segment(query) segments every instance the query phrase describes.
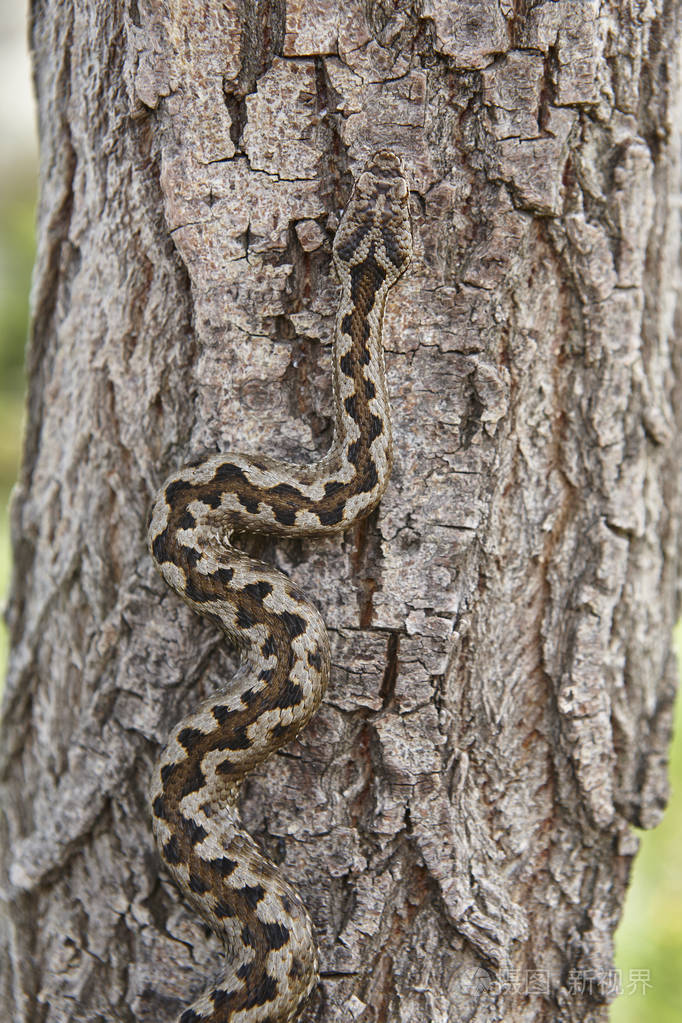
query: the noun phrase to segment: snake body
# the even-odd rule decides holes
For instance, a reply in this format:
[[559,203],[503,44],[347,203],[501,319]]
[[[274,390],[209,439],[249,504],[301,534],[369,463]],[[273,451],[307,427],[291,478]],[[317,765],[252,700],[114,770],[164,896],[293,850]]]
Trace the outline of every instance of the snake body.
[[390,474],[392,442],[381,335],[385,296],[409,263],[412,242],[408,208],[408,190],[399,160],[386,150],[373,155],[358,180],[334,237],[333,258],[342,286],[334,339],[333,374],[335,429],[331,450],[321,461],[307,465],[289,464],[261,454],[219,454],[182,468],[166,480],[153,503],[148,533],[149,549],[164,579],[192,609],[214,621],[243,652],[242,665],[228,687],[205,701],[175,727],[155,769],[150,793],[155,834],[163,861],[185,895],[226,946],[227,966],[221,980],[181,1015],[181,1023],[282,1023],[296,1019],[317,980],[317,955],[310,919],[299,896],[243,829],[236,804],[243,777],[276,750],[293,739],[317,709],[330,676],[329,638],[319,613],[283,574],[245,555],[229,543],[233,531],[256,531],[288,536],[336,533],[377,507]]

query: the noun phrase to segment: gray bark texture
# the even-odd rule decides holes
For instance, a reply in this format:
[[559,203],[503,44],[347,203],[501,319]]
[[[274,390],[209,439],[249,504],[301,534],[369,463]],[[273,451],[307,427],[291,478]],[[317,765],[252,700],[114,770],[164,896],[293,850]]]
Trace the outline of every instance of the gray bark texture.
[[671,645],[680,563],[682,360],[680,337],[680,0],[348,0],[131,0],[125,4],[34,0],[31,31],[41,139],[41,180],[24,460],[13,508],[15,572],[9,615],[13,641],[2,737],[3,916],[0,943],[0,1014],[13,1023],[170,1023],[220,966],[221,950],[159,867],[145,794],[152,764],[171,726],[232,673],[236,659],[214,627],[191,614],[157,576],[143,542],[149,501],[168,472],[205,453],[238,448],[304,461],[321,456],[331,440],[330,346],[338,289],[330,264],[331,239],[354,178],[370,153],[387,146],[403,157],[411,188],[416,258],[389,300],[385,336],[397,455],[391,483],[377,514],[336,539],[294,542],[245,537],[246,548],[279,565],[319,605],[332,636],[333,678],[323,706],[301,737],[249,778],[242,797],[244,822],[300,890],[313,916],[321,950],[322,982],[304,1015],[305,1023],[425,1023],[607,1020],[606,984],[576,984],[576,976],[607,977],[636,842],[630,826],[654,826],[667,802],[666,766],[676,674]]

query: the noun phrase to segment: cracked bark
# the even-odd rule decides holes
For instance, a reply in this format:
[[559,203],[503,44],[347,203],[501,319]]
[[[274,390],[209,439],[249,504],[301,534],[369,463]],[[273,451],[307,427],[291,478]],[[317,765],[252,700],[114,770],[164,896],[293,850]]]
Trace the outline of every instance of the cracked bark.
[[307,899],[320,939],[323,979],[304,1021],[605,1020],[607,996],[598,983],[576,992],[579,971],[606,978],[634,849],[631,825],[653,826],[663,812],[675,671],[669,638],[677,607],[680,501],[679,189],[679,0],[596,2],[333,3],[321,0],[80,4],[34,4],[32,29],[42,153],[26,443],[13,515],[16,568],[9,617],[13,640],[2,741],[4,879],[0,983],[3,1017],[15,1021],[171,1021],[215,969],[221,952],[158,868],[145,794],[151,764],[170,726],[234,668],[234,658],[210,626],[189,613],[156,577],[143,544],[148,501],[168,471],[205,452],[243,447],[304,461],[324,452],[332,434],[328,351],[338,288],[330,270],[330,239],[354,176],[370,151],[390,145],[405,159],[412,189],[416,252],[413,270],[390,300],[385,330],[397,449],[394,476],[379,512],[341,538],[320,542],[245,541],[314,596],[332,632],[334,673],[325,704],[300,739],[248,779],[243,796],[244,821]]

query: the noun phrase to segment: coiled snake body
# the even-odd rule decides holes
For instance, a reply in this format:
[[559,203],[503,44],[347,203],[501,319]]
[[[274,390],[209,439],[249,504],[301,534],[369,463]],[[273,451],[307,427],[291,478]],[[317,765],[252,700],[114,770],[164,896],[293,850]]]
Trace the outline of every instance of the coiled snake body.
[[343,287],[335,334],[333,364],[335,430],[332,448],[322,460],[310,465],[287,464],[264,455],[220,454],[181,469],[165,481],[153,504],[148,535],[149,548],[164,579],[191,608],[215,621],[244,652],[242,665],[229,687],[208,699],[175,727],[155,769],[151,789],[154,829],[163,860],[183,892],[227,946],[228,964],[221,981],[181,1015],[181,1023],[282,1023],[296,1019],[317,980],[317,956],[310,919],[298,895],[242,828],[237,807],[239,785],[246,774],[273,752],[294,738],[318,707],[328,681],[331,660],[327,633],[319,613],[281,573],[248,557],[230,544],[232,530],[261,531],[288,537],[341,531],[376,507],[386,487],[391,467],[391,433],[381,338],[383,310],[387,292],[404,271],[412,254],[407,187],[398,158],[384,150],[371,159],[359,178],[335,236],[333,257]]

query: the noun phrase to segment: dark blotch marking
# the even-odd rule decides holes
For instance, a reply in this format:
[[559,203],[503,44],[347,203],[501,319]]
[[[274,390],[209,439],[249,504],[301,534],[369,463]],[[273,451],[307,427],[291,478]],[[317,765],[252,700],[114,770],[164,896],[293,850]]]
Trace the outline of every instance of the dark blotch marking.
[[320,654],[318,651],[314,652],[309,651],[307,655],[308,664],[312,667],[319,671],[322,665],[322,659]]
[[185,728],[179,732],[177,737],[179,742],[189,754],[195,746],[205,737],[204,733],[197,729],[189,728]]
[[237,862],[227,857],[222,857],[206,861],[207,865],[218,873],[223,877],[228,877],[234,870],[238,866]]
[[216,767],[216,773],[223,775],[230,775],[238,772],[238,767],[231,760],[227,759],[218,764]]
[[302,500],[303,496],[299,490],[290,484],[284,483],[280,483],[268,489],[267,492],[270,495],[275,495],[284,498],[294,499],[298,502]]
[[347,450],[347,456],[350,463],[357,466],[360,455],[361,444],[359,439],[349,443]]
[[241,938],[244,945],[252,947],[257,947],[257,942],[252,932],[249,927],[246,925],[242,927],[241,934]]
[[271,729],[271,735],[276,738],[279,738],[286,734],[287,730],[286,726],[279,722]]
[[[347,377],[352,378],[354,374],[351,351],[340,358],[339,365],[341,370]],[[349,317],[345,318],[349,320]]]
[[271,682],[276,669],[263,669],[258,676],[258,680],[267,683]]
[[161,769],[160,776],[163,784],[165,788],[177,769],[178,765],[174,763],[164,765]]
[[256,885],[254,886],[245,886],[239,889],[235,889],[235,894],[241,895],[250,907],[254,909],[257,907],[258,903],[265,895],[265,889],[260,885]]
[[[380,288],[385,278],[385,273],[381,267],[376,261],[374,253],[374,246],[372,245],[365,260],[351,268],[351,298],[363,311],[366,315],[373,307],[376,294]],[[371,302],[368,301],[367,289],[368,277],[371,282],[370,294]]]
[[255,624],[255,620],[251,616],[244,608],[239,608],[236,617],[237,626],[242,629],[249,629]]
[[213,1001],[215,1010],[218,1010],[227,1008],[229,1000],[233,998],[236,992],[230,992],[221,989],[217,989],[212,992],[211,997]]
[[326,497],[330,497],[336,494],[344,488],[344,484],[337,480],[336,480],[325,483],[324,492]]
[[[341,330],[349,336],[352,336],[352,314],[346,314],[343,319],[341,323]],[[352,375],[352,372],[346,375]],[[346,371],[344,368],[344,374]]]
[[378,482],[378,474],[374,462],[369,461],[362,479],[358,486],[358,492],[370,492],[375,488]]
[[247,706],[250,706],[255,699],[257,695],[252,687],[240,693],[240,697],[241,701]]
[[319,520],[322,525],[334,525],[342,520],[345,507],[345,502],[342,500],[339,504],[327,510],[320,510],[317,512]]
[[345,399],[344,404],[346,410],[349,416],[356,422],[358,421],[357,402],[357,398],[355,394],[352,394]]
[[208,889],[208,885],[194,873],[190,873],[189,878],[189,885],[190,889],[198,894],[204,894]]
[[264,642],[261,649],[262,656],[266,658],[277,654],[277,646],[274,637],[271,633]]
[[164,495],[166,502],[171,509],[178,502],[178,498],[182,497],[192,490],[192,485],[186,481],[172,481],[166,488]]
[[343,245],[336,243],[335,250],[340,257],[346,262],[350,262],[355,252],[359,249],[367,234],[373,227],[372,222],[368,223],[361,223],[348,236]]
[[[188,598],[196,603],[203,603],[213,599],[214,594],[207,592],[196,584],[195,580],[196,576],[191,576],[187,581],[185,588],[185,594]],[[207,577],[199,577],[200,586],[205,585],[204,580],[207,580]]]
[[306,621],[300,616],[285,610],[281,615],[281,619],[283,622],[291,639],[293,639],[305,633],[306,629]]
[[234,574],[234,570],[229,567],[220,567],[211,574],[210,578],[222,584],[226,585],[230,583]]
[[195,845],[202,841],[207,836],[207,832],[202,825],[199,824],[191,818],[184,820],[185,829],[188,835],[189,840],[192,845]]
[[299,685],[291,681],[291,679],[287,679],[286,684],[279,699],[276,704],[282,709],[296,705],[301,702],[303,695],[303,691]]
[[182,545],[184,546],[179,546],[179,552],[182,560],[189,569],[193,569],[201,558],[201,553],[194,548]]
[[172,557],[169,555],[168,546],[168,529],[166,528],[152,541],[152,551],[154,559],[160,564],[164,563],[167,561],[172,561]]
[[201,495],[201,500],[211,508],[215,510],[221,507],[223,491],[220,487],[212,487],[211,483],[204,485]]
[[248,982],[248,979],[253,971],[254,967],[254,961],[250,961],[242,964],[237,971],[237,975],[239,978]]
[[368,400],[374,398],[376,394],[375,386],[372,380],[366,379],[364,382],[365,396]]
[[395,267],[399,269],[405,264],[405,254],[396,243],[395,236],[391,231],[386,228],[382,228],[382,238],[386,254]]
[[250,583],[245,586],[242,592],[249,595],[257,600],[262,600],[273,592],[273,586],[268,581],[259,581],[254,583]]
[[181,799],[203,787],[205,783],[205,778],[198,764],[193,767],[191,772],[187,777],[180,791],[180,797]]
[[277,983],[276,979],[265,974],[257,986],[248,995],[243,1007],[247,1008],[262,1005],[275,998],[277,991]]
[[202,1023],[202,1018],[198,1015],[191,1009],[187,1009],[181,1015],[179,1023]]
[[162,796],[158,796],[154,799],[153,806],[153,812],[156,817],[163,820],[166,819],[166,809],[164,801]]
[[214,907],[214,912],[217,917],[222,918],[229,918],[234,916],[234,910],[229,904],[222,900],[217,900]]
[[239,502],[249,514],[257,514],[261,502],[259,498],[256,498],[247,494],[238,494],[237,495]]
[[248,749],[251,744],[246,734],[246,725],[241,725],[234,730],[232,734],[226,737],[220,745],[220,748],[230,749],[234,751],[239,750]]
[[176,864],[180,863],[182,858],[179,849],[176,836],[172,836],[164,846],[163,851],[164,856],[168,863],[172,864]]
[[275,519],[283,525],[293,525],[295,522],[297,510],[291,507],[283,506],[277,506],[273,505],[272,508]]
[[220,465],[216,468],[212,482],[217,483],[227,483],[236,480],[247,482],[246,477],[242,469],[235,465],[228,462]]
[[234,716],[236,712],[224,706],[218,705],[212,707],[212,713],[217,722],[222,726],[230,718]]
[[369,437],[369,441],[370,443],[383,432],[383,422],[377,415],[372,414],[370,418]]
[[280,923],[275,922],[263,924],[263,927],[270,950],[277,950],[283,947],[289,939],[289,930]]
[[193,514],[188,510],[186,510],[182,517],[179,519],[177,524],[179,529],[190,529],[196,524],[196,520]]
[[294,525],[297,510],[304,501],[304,497],[297,488],[289,484],[282,483],[268,489],[266,493],[271,496],[280,498],[282,502],[272,502],[272,507],[273,513],[277,521],[286,525]]

